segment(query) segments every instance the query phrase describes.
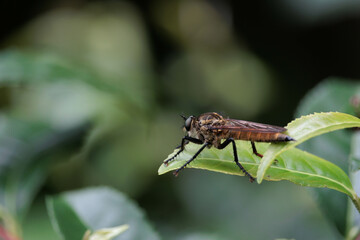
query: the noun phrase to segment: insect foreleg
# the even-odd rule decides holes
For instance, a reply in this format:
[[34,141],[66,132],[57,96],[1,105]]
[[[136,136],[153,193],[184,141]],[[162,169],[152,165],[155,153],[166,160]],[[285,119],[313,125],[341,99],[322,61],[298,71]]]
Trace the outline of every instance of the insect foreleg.
[[234,160],[236,164],[237,164],[241,171],[243,171],[245,175],[249,177],[249,181],[252,182],[255,180],[244,168],[239,162],[238,159],[237,150],[235,142],[233,138],[227,138],[223,143],[218,146],[218,149],[222,149],[226,147],[228,144],[232,143],[233,148]]
[[197,157],[204,149],[206,147],[210,144],[209,143],[205,143],[195,154],[195,155],[182,166],[175,171],[174,170],[174,175],[177,176],[179,171],[181,171],[183,169]]
[[198,144],[202,144],[203,142],[201,140],[187,136],[184,136],[182,139],[181,145],[176,148],[180,148],[178,152],[175,155],[168,159],[164,161],[165,166],[166,165],[171,161],[175,159],[185,148],[185,145],[189,143],[190,142],[192,142]]

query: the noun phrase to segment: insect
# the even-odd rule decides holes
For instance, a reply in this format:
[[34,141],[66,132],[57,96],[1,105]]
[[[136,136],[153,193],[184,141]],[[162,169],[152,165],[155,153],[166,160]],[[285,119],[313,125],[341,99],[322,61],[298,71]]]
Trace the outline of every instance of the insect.
[[176,175],[190,163],[206,148],[210,148],[213,146],[218,149],[223,149],[232,143],[234,159],[236,164],[245,175],[249,177],[250,182],[254,182],[254,178],[249,174],[239,162],[235,140],[245,140],[251,142],[252,150],[254,154],[262,158],[264,156],[257,152],[255,142],[279,142],[294,141],[295,139],[285,134],[286,128],[242,120],[230,119],[225,118],[219,114],[214,112],[209,112],[196,117],[193,116],[187,117],[182,116],[185,122],[184,125],[184,130],[186,134],[182,139],[178,152],[170,158],[164,161],[165,165],[176,158],[185,149],[185,145],[190,142],[202,145],[192,158],[187,161],[183,166],[174,171],[174,175]]

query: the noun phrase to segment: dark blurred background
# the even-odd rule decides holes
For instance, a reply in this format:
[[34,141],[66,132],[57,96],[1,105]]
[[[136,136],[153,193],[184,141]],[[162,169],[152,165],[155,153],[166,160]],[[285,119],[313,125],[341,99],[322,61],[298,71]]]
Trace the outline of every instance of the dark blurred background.
[[[137,201],[155,228],[166,239],[241,239],[272,239],[279,237],[302,239],[340,239],[339,235],[325,219],[307,192],[302,188],[286,182],[277,183],[249,184],[248,179],[189,169],[175,179],[172,175],[157,176],[157,168],[180,142],[182,121],[178,114],[197,115],[203,112],[216,111],[235,118],[283,126],[294,118],[296,107],[307,92],[325,78],[335,76],[356,79],[360,78],[360,2],[355,0],[335,1],[306,0],[254,1],[187,0],[167,1],[44,1],[0,0],[0,78],[5,83],[0,88],[0,106],[10,125],[17,121],[16,133],[22,132],[21,128],[29,129],[33,145],[33,133],[51,135],[57,140],[60,132],[68,141],[47,158],[53,159],[24,224],[24,239],[56,239],[48,219],[43,202],[43,196],[93,185],[108,185],[118,189]],[[37,146],[41,148],[44,143],[40,141]]]

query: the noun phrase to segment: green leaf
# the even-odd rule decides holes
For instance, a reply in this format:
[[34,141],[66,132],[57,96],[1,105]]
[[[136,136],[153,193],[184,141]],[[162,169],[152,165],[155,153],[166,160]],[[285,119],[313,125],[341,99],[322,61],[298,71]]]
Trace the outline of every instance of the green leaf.
[[129,228],[129,225],[122,225],[120,226],[116,226],[118,227],[100,229],[90,234],[89,232],[89,236],[85,236],[84,239],[85,240],[110,240],[119,235],[125,231]]
[[[90,188],[82,190],[65,193],[56,199],[61,199],[60,203],[65,204],[61,201],[65,201],[72,210],[84,225],[89,226],[88,229],[95,230],[107,228],[127,224],[129,225],[129,229],[122,234],[120,239],[157,240],[161,239],[146,220],[142,211],[129,199],[121,193],[112,189],[104,187],[98,187],[96,188]],[[71,231],[72,227],[62,221],[66,221],[66,220],[66,216],[58,219],[59,225],[66,227],[66,231]],[[85,232],[84,230],[80,238],[72,238],[75,239],[81,239]]]
[[146,108],[152,100],[147,96],[148,94],[143,87],[137,87],[139,78],[134,81],[129,81],[125,82],[126,78],[121,79],[117,76],[116,81],[108,79],[107,75],[104,76],[93,68],[89,68],[54,53],[38,51],[22,51],[11,49],[0,51],[0,86],[16,87],[20,84],[43,84],[48,83],[52,84],[59,82],[65,85],[68,84],[70,88],[77,82],[81,84],[86,83],[84,86],[91,86],[103,92],[111,95],[122,103],[127,104],[140,109]]
[[[360,96],[360,82],[348,81],[343,79],[331,78],[324,81],[319,84],[309,92],[306,95],[302,100],[296,111],[296,117],[309,114],[315,112],[319,112],[336,111],[350,114],[356,116],[356,110],[355,106],[352,106],[352,99],[357,96]],[[299,148],[303,149],[328,160],[334,163],[340,167],[346,172],[350,170],[360,168],[358,162],[348,161],[353,131],[335,131],[309,140],[300,145]]]
[[[264,179],[270,181],[274,181],[287,180],[299,185],[314,187],[325,187],[339,191],[348,195],[353,199],[357,201],[357,196],[347,175],[337,166],[321,158],[296,148],[292,148],[277,157],[277,162],[269,167]],[[202,169],[230,174],[243,176],[243,173],[234,162],[231,146],[223,150],[219,150],[214,148],[210,149],[206,149],[187,167]],[[260,158],[253,154],[250,143],[245,141],[237,141],[237,146],[239,161],[250,174],[254,176],[256,173],[260,164]],[[199,145],[191,144],[186,145],[186,150],[167,166],[162,164],[157,173],[162,174],[177,169],[183,165],[186,161],[192,157],[199,148]],[[264,152],[269,143],[257,143],[257,148],[259,152]],[[176,153],[177,150],[168,156],[170,157]]]
[[50,217],[52,224],[54,228],[61,238],[65,240],[82,239],[85,233],[88,228],[79,217],[68,203],[63,197],[50,197],[46,199],[47,207]]
[[346,79],[336,78],[330,78],[323,81],[315,87],[308,92],[301,101],[296,111],[296,116],[299,116],[316,112],[332,112],[336,111],[346,113],[353,115],[356,113],[354,108],[351,104],[351,100],[353,96],[360,94],[360,81],[350,81]]
[[90,70],[80,66],[58,55],[45,52],[19,51],[10,49],[0,52],[0,84],[3,86],[16,86],[22,83],[28,84],[44,82],[65,81],[83,81],[102,89],[105,89],[109,91],[115,91],[110,87],[105,85],[101,79],[97,74]]
[[329,132],[336,130],[341,129],[360,126],[360,119],[351,115],[335,112],[329,112],[327,113],[317,113],[301,117],[289,123],[286,128],[288,129],[287,134],[295,139],[296,141],[289,142],[285,143],[275,143],[271,144],[265,153],[258,170],[257,175],[257,179],[258,183],[261,183],[265,175],[267,170],[271,165],[274,161],[277,156],[283,152],[298,145],[303,142],[313,137]]
[[75,128],[59,131],[54,131],[48,126],[26,121],[20,121],[15,118],[3,116],[0,120],[1,124],[0,129],[1,134],[0,139],[0,153],[2,153],[0,167],[0,203],[20,222],[26,216],[27,211],[38,191],[46,179],[49,167],[56,159],[55,157],[59,150],[63,152],[73,147],[75,142],[82,138],[87,130],[87,126],[78,126]]
[[[360,82],[339,78],[330,78],[323,81],[306,94],[300,103],[296,111],[296,117],[309,114],[315,112],[321,112],[336,111],[356,115],[358,112],[355,105],[353,105],[355,97],[360,95]],[[347,130],[342,131],[336,131],[319,136],[302,143],[299,148],[312,153],[334,163],[345,171],[350,177],[355,190],[358,184],[355,178],[351,178],[351,172],[359,168],[359,162],[356,158],[349,157],[349,153],[353,152],[357,148],[353,136],[356,131]],[[328,189],[308,188],[310,192],[330,223],[335,225],[339,232],[344,236],[350,227],[345,226],[349,224],[347,214],[349,213],[348,206],[349,202],[346,196],[336,191],[329,191]],[[353,216],[359,216],[358,212],[354,209]]]

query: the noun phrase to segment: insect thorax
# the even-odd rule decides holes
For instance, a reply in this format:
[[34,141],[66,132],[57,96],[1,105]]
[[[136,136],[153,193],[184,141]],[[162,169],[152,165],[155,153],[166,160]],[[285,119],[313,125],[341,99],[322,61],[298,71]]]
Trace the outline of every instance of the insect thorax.
[[220,143],[221,136],[221,130],[214,130],[211,128],[218,126],[224,125],[226,123],[224,118],[220,115],[216,113],[204,113],[198,117],[194,123],[194,126],[198,135],[198,138],[203,140],[216,146]]

